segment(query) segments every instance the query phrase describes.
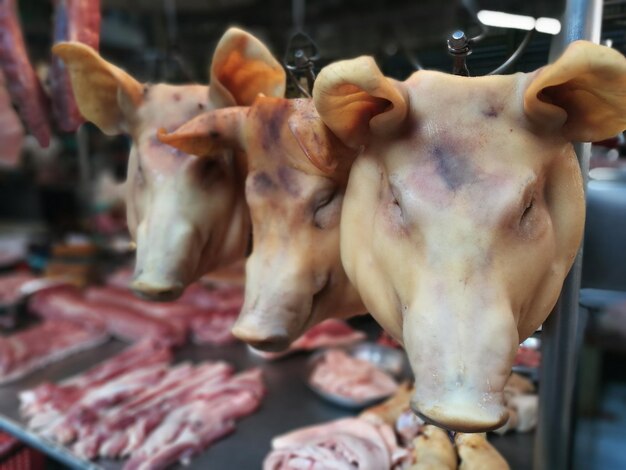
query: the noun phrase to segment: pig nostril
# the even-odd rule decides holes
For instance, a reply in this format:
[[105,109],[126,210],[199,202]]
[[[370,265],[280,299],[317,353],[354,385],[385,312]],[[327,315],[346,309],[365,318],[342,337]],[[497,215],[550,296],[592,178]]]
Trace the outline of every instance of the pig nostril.
[[288,348],[291,342],[287,335],[268,335],[270,336],[259,335],[258,332],[254,332],[246,331],[235,327],[231,330],[233,335],[256,349],[268,352],[281,352]]
[[[479,432],[485,432],[492,431],[501,427],[506,423],[509,417],[508,411],[504,410],[497,418],[493,416],[486,417],[476,415],[472,417],[464,416],[444,415],[434,417],[432,413],[426,413],[421,411],[415,402],[411,400],[410,405],[411,409],[419,418],[428,423],[449,431],[470,433]],[[434,415],[440,414],[435,408]]]
[[136,281],[131,284],[131,289],[137,296],[148,300],[165,302],[166,301],[172,301],[177,299],[182,293],[184,287],[180,284],[164,286],[153,285],[140,281]]

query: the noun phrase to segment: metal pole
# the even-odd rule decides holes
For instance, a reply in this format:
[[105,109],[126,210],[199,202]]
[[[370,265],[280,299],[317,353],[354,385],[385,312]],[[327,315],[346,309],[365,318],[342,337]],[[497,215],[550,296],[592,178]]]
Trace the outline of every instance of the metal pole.
[[[561,295],[552,314],[543,325],[542,336],[542,361],[539,398],[540,402],[539,417],[535,441],[534,470],[567,470],[571,468],[572,430],[572,404],[583,323],[579,316],[579,294],[582,260],[582,247],[574,264],[565,281]],[[561,54],[569,43],[579,39],[584,39],[599,43],[600,39],[602,14],[602,0],[567,0],[560,34],[554,38],[550,51],[550,62]],[[574,145],[586,186],[591,145],[578,143]]]

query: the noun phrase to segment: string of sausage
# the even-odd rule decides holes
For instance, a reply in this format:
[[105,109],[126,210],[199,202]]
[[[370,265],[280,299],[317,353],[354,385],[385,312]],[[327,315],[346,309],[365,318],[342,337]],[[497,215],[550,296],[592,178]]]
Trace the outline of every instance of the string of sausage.
[[[55,0],[54,30],[53,43],[65,41],[78,41],[98,50],[100,26],[100,0]],[[84,121],[78,109],[73,93],[68,73],[62,60],[58,56],[53,56],[50,77],[50,81],[53,115],[60,130],[67,132],[74,132]]]
[[30,133],[35,137],[41,146],[48,147],[51,132],[48,117],[49,104],[48,100],[29,59],[17,14],[16,0],[0,0],[0,67],[5,75],[7,88],[13,102],[17,106],[18,112]]

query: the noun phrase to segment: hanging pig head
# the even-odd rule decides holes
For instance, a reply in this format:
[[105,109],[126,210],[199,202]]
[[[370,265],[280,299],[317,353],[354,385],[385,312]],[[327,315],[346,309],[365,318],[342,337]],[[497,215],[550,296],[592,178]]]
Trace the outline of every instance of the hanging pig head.
[[173,133],[159,135],[160,139],[183,151],[198,154],[213,153],[225,147],[244,150],[248,158],[248,174],[246,182],[246,197],[252,220],[253,250],[246,263],[246,283],[245,304],[233,329],[234,335],[256,347],[268,350],[282,350],[307,329],[331,316],[344,317],[365,311],[358,296],[350,284],[342,267],[339,252],[339,219],[350,164],[357,153],[341,144],[321,121],[310,99],[291,100],[261,96],[249,107],[229,108],[213,111],[197,117]]
[[228,150],[201,156],[183,153],[158,141],[156,134],[159,128],[175,129],[188,120],[208,110],[229,106],[250,104],[259,93],[282,97],[285,87],[285,75],[281,66],[258,40],[241,30],[232,27],[224,34],[216,48],[212,62],[210,87],[198,85],[175,86],[163,84],[143,85],[120,69],[102,59],[93,49],[78,43],[60,43],[52,49],[67,65],[79,108],[83,116],[109,135],[124,133],[131,136],[132,141],[126,185],[126,195],[128,226],[137,244],[137,258],[132,289],[139,294],[157,300],[168,300],[178,297],[186,285],[208,272],[244,257],[249,237],[249,217],[244,194],[245,156]]
[[584,197],[580,170],[570,141],[591,141],[611,137],[626,128],[626,58],[608,48],[580,42],[571,45],[558,61],[531,74],[469,78],[419,70],[403,83],[384,77],[370,57],[331,64],[318,75],[313,99],[323,121],[346,145],[362,149],[351,170],[341,218],[341,257],[347,273],[365,304],[382,326],[405,345],[415,376],[416,389],[411,407],[429,421],[456,431],[482,431],[499,427],[507,420],[501,394],[519,344],[543,322],[554,306],[580,244],[584,221]]

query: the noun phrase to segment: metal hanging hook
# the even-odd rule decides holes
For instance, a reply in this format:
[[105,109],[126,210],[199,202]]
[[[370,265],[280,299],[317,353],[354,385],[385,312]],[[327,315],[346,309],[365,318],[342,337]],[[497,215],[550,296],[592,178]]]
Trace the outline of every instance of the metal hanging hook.
[[[319,57],[319,49],[311,37],[304,32],[305,0],[292,0],[292,11],[294,27],[294,32],[289,39],[283,62],[289,77],[295,87],[299,92],[301,96],[310,98],[316,76],[315,71],[315,62]],[[306,81],[306,86],[302,83]]]
[[471,54],[471,42],[462,30],[457,30],[451,34],[447,41],[448,52],[453,58],[453,75],[469,76],[469,72],[466,61],[468,56]]

